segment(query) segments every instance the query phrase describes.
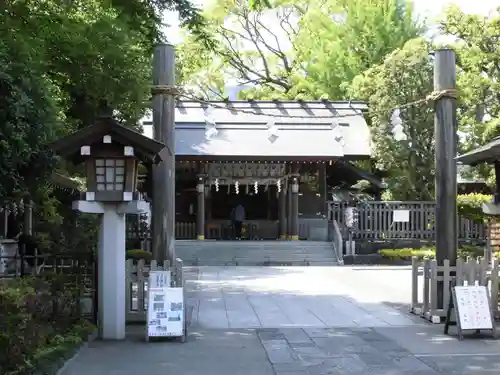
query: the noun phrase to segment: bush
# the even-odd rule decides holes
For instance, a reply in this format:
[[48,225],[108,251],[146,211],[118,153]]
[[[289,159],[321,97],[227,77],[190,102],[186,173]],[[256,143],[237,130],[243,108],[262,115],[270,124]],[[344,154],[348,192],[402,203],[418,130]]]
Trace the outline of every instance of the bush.
[[418,249],[408,248],[401,249],[382,249],[377,252],[384,257],[394,259],[394,260],[401,259],[410,259],[415,256],[421,259],[426,258],[435,258],[435,250],[427,248]]
[[47,373],[49,368],[74,349],[76,345],[86,339],[93,328],[88,322],[80,317],[79,310],[79,288],[65,276],[51,274],[41,278],[29,278],[9,280],[0,280],[0,349],[0,374],[14,375]]
[[146,262],[150,262],[152,259],[152,253],[150,252],[145,251],[141,249],[132,249],[134,250],[130,250],[126,251],[126,259],[132,259],[137,261],[142,259],[146,261]]
[[[383,249],[378,251],[379,254],[384,257],[394,259],[405,259],[409,260],[413,257],[416,257],[420,259],[434,259],[436,251],[435,247],[430,248],[426,248],[416,249],[411,248],[395,249]],[[479,257],[484,255],[484,247],[478,246],[469,245],[465,245],[457,249],[457,258],[466,258],[470,256],[474,258]]]
[[482,210],[483,203],[488,203],[492,201],[492,196],[484,194],[470,193],[472,194],[465,194],[457,195],[457,212],[460,217],[464,217],[474,221],[484,221],[485,216]]

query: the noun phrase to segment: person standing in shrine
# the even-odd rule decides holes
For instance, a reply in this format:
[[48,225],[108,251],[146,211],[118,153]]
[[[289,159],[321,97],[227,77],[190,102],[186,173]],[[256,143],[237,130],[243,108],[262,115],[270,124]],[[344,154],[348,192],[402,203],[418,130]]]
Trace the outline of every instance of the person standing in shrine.
[[245,219],[245,212],[244,207],[240,204],[239,204],[232,210],[231,217],[232,221],[235,232],[235,238],[240,241],[242,234],[242,229],[243,223]]

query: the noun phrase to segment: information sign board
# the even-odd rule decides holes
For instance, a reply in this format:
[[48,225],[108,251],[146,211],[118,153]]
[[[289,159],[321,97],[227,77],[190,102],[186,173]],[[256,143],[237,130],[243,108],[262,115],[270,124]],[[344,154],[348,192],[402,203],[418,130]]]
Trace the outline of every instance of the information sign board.
[[[459,339],[463,339],[463,331],[474,331],[478,333],[482,330],[490,331],[495,338],[496,333],[487,286],[453,286],[451,289],[451,294],[447,312],[444,333],[448,335],[449,325],[457,325]],[[456,321],[451,321],[452,311],[455,310]]]
[[461,328],[463,330],[474,330],[478,329],[483,330],[489,330],[493,329],[493,326],[487,288],[484,286],[454,286],[457,306],[456,304],[457,319],[459,319]]
[[148,299],[147,326],[147,337],[183,337],[185,333],[184,327],[184,295],[182,287],[174,288],[170,287],[170,271],[152,271],[149,276]]
[[409,216],[410,211],[408,210],[403,209],[393,210],[393,222],[409,222],[410,220],[410,214]]

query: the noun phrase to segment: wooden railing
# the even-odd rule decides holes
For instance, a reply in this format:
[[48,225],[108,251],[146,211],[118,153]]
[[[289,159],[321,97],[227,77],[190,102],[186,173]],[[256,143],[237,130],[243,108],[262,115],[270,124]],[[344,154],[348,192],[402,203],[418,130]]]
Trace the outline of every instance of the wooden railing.
[[171,270],[171,283],[173,287],[179,287],[184,285],[183,274],[183,265],[182,260],[178,258],[172,268],[170,262],[166,261],[161,264],[159,264],[154,260],[146,264],[144,260],[135,261],[131,259],[126,261],[126,318],[127,322],[146,322],[148,298],[147,297],[147,287],[150,270]]
[[[389,201],[373,201],[360,203],[356,205],[357,218],[352,229],[352,239],[357,240],[378,240],[401,239],[415,239],[431,241],[435,239],[435,202]],[[486,230],[484,225],[465,218],[458,218],[458,238],[462,241],[484,240],[486,236]],[[345,210],[348,206],[348,202],[332,202],[327,202],[329,220],[336,220],[339,224],[344,238],[346,238],[348,229],[345,224]],[[408,222],[394,222],[393,218],[395,210],[409,210],[409,218]]]
[[[459,286],[464,285],[476,285],[487,286],[489,291],[492,311],[494,317],[500,318],[499,299],[500,266],[497,258],[490,264],[483,258],[463,260],[458,258],[455,266],[450,266],[449,260],[445,260],[442,266],[438,266],[437,261],[428,259],[423,261],[412,258],[412,299],[410,310],[413,313],[421,316],[435,323],[440,323],[442,318],[446,316],[448,303],[450,296],[450,286],[455,285]],[[443,308],[438,308],[438,283],[443,283]]]

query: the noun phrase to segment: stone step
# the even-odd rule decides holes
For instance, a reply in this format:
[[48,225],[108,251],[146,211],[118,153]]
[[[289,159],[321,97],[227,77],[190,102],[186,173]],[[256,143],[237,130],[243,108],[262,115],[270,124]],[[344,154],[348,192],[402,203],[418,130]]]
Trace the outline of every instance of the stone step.
[[236,265],[256,266],[275,265],[302,266],[313,265],[334,266],[336,263],[331,242],[306,241],[208,241],[176,241],[176,252],[177,256],[184,260],[186,265],[211,265],[215,266]]

